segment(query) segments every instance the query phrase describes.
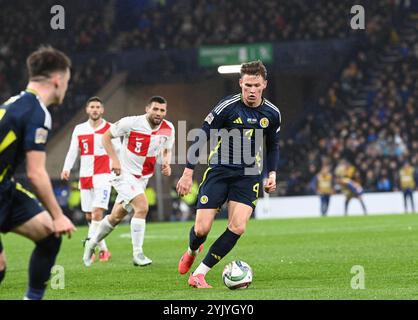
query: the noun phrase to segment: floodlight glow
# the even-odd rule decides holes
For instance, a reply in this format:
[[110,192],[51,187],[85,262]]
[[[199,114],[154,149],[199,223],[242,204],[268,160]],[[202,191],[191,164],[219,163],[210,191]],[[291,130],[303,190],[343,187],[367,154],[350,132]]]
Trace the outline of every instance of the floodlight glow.
[[223,65],[218,67],[218,72],[221,74],[227,74],[236,73],[240,73],[241,65]]

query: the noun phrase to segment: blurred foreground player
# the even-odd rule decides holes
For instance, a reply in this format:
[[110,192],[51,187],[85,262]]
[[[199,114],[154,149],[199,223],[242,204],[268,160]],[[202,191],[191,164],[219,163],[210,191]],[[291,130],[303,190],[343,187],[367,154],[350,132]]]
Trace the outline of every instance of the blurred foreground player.
[[[0,107],[0,232],[5,233],[11,231],[28,238],[35,243],[35,248],[32,253],[29,264],[29,284],[26,292],[25,299],[36,300],[42,299],[50,276],[50,271],[54,264],[60,248],[62,234],[71,235],[75,228],[71,221],[64,215],[54,195],[50,179],[45,167],[46,157],[45,147],[52,123],[50,114],[47,108],[55,104],[61,104],[67,91],[70,74],[71,61],[65,54],[51,47],[41,47],[27,57],[27,65],[29,80],[26,90],[18,95],[11,98]],[[26,175],[34,189],[36,196],[14,181],[13,176],[17,166],[21,163],[26,159]],[[0,242],[0,281],[5,277],[5,261],[3,249]]]
[[[111,186],[110,182],[111,174],[110,160],[102,144],[102,136],[110,127],[110,123],[103,119],[104,107],[100,97],[90,97],[86,104],[86,112],[89,118],[87,121],[77,125],[73,131],[70,146],[65,161],[61,175],[61,179],[65,180],[69,180],[70,176],[70,172],[73,167],[78,155],[80,154],[80,165],[79,184],[81,199],[81,209],[85,214],[89,227],[87,238],[90,238],[103,218],[103,214],[107,210],[111,192]],[[105,240],[101,240],[98,245],[99,249],[99,260],[104,263],[110,259],[111,254],[106,245]],[[112,142],[117,152],[120,150],[120,139],[114,139]]]
[[[153,175],[158,157],[162,157],[162,175],[171,176],[170,160],[174,143],[174,127],[172,123],[164,119],[167,112],[167,102],[163,97],[153,96],[149,101],[146,107],[146,115],[126,117],[113,124],[103,136],[103,144],[112,162],[112,170],[116,176],[111,182],[118,194],[112,212],[101,221],[96,231],[86,243],[83,261],[86,266],[91,266],[94,249],[98,242],[105,238],[122,220],[132,209],[134,213],[131,222],[131,234],[133,249],[133,265],[138,266],[147,266],[153,262],[143,254],[143,245],[145,233],[146,219],[148,212],[148,203],[145,192],[149,178]],[[120,153],[120,159],[117,155],[111,141],[114,137],[123,137],[123,143]]]
[[[225,201],[228,201],[228,225],[225,231],[211,246],[206,256],[194,272],[190,274],[188,281],[189,285],[198,288],[211,288],[204,279],[209,270],[231,251],[240,237],[245,231],[247,223],[255,208],[258,197],[261,180],[262,148],[263,138],[266,137],[268,178],[264,187],[266,192],[271,193],[276,190],[276,173],[278,161],[279,136],[281,117],[279,109],[262,96],[263,92],[267,85],[267,70],[260,60],[242,64],[239,83],[242,93],[223,98],[205,119],[202,129],[205,134],[205,139],[197,139],[189,149],[187,157],[188,162],[182,176],[177,185],[177,191],[180,196],[187,195],[191,191],[195,159],[199,156],[191,154],[210,138],[210,133],[213,129],[223,131],[225,136],[221,133],[217,145],[209,157],[209,167],[204,174],[198,195],[197,210],[195,224],[190,230],[189,247],[179,261],[178,270],[181,275],[189,271],[209,232],[216,214]],[[234,136],[232,147],[229,133],[240,132],[237,140]],[[252,162],[247,158],[249,153],[254,154]],[[251,148],[245,151],[245,145],[249,143]],[[230,144],[225,148],[221,145]]]

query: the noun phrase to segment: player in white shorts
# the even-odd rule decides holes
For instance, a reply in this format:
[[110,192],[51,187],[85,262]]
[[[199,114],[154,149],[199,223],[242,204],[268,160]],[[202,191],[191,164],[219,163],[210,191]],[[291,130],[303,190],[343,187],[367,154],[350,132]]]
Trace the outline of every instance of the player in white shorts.
[[[87,121],[76,126],[72,134],[71,143],[65,161],[61,175],[61,179],[65,180],[69,180],[70,176],[70,172],[73,167],[79,153],[80,155],[80,161],[79,184],[81,199],[81,209],[86,214],[86,219],[89,224],[88,238],[93,234],[103,217],[104,212],[107,210],[111,192],[111,186],[110,182],[111,172],[110,159],[105,150],[102,144],[102,136],[110,127],[110,123],[102,118],[104,111],[103,103],[99,97],[91,97],[86,104],[86,112],[90,118]],[[98,243],[99,251],[99,260],[103,262],[109,260],[111,256],[104,240]],[[121,146],[120,139],[114,139],[112,142],[119,152]]]
[[[112,161],[112,169],[114,176],[112,184],[118,193],[116,201],[111,213],[102,220],[95,233],[86,243],[83,260],[86,266],[90,266],[95,246],[111,232],[130,211],[134,212],[131,222],[131,233],[133,249],[133,262],[135,266],[145,266],[151,264],[152,260],[145,256],[143,252],[143,244],[145,233],[146,218],[148,211],[148,201],[144,194],[148,180],[153,174],[157,160],[162,162],[162,175],[171,176],[171,169],[170,165],[171,153],[175,138],[175,130],[172,123],[164,119],[167,112],[167,102],[163,97],[155,96],[150,98],[146,107],[146,114],[139,116],[125,117],[116,122],[103,137],[103,144]],[[111,139],[117,137],[124,137],[119,159],[111,143]]]

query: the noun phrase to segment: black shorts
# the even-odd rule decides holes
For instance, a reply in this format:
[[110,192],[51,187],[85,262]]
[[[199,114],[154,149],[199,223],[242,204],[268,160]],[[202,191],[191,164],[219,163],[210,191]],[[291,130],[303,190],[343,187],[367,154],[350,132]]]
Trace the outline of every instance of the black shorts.
[[33,194],[28,191],[20,184],[9,180],[4,182],[0,186],[0,232],[6,233],[28,221],[41,212],[45,210]]
[[213,166],[215,167],[210,167],[205,171],[202,182],[199,189],[196,208],[199,209],[220,209],[225,201],[233,201],[245,204],[252,207],[254,210],[259,196],[261,176],[259,175],[244,175],[244,168],[239,168],[220,166]]

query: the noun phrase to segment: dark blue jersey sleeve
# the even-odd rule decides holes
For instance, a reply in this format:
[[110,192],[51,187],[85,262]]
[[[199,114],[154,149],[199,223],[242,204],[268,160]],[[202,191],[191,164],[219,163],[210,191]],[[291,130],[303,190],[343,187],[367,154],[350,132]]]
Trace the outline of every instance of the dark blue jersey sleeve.
[[279,138],[280,128],[281,122],[279,117],[269,129],[267,132],[266,138],[267,158],[267,168],[268,172],[274,171],[278,170],[277,169],[279,158]]
[[36,108],[28,117],[28,121],[24,125],[24,147],[25,151],[37,150],[38,151],[45,151],[45,149],[48,137],[49,129],[45,125],[45,115],[42,109]]
[[228,111],[228,100],[224,99],[209,113],[205,119],[200,132],[195,138],[192,144],[189,148],[187,154],[187,162],[186,167],[193,170],[198,161],[200,153],[200,150],[209,139],[211,129],[220,129],[224,126],[224,122],[226,118]]

